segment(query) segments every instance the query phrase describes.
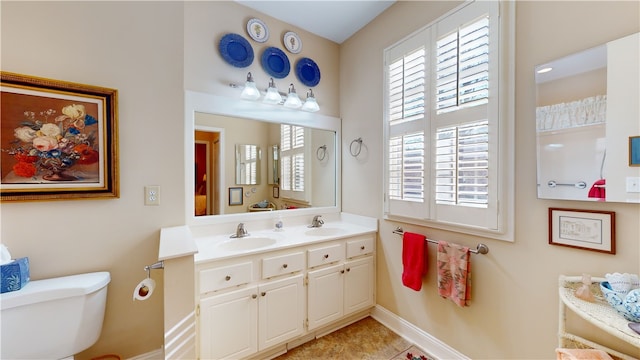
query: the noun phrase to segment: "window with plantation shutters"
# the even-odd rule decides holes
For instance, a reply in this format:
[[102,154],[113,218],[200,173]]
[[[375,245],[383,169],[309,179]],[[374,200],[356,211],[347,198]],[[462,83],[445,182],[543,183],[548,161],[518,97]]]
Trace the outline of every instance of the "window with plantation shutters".
[[489,16],[483,16],[470,24],[462,27],[450,34],[439,39],[436,44],[436,108],[439,112],[452,111],[460,107],[477,105],[487,103],[488,99],[489,79]]
[[389,67],[389,120],[392,125],[408,121],[418,120],[424,117],[425,109],[425,48],[420,48],[406,55],[392,63]]
[[438,129],[436,133],[435,171],[436,193],[435,201],[440,204],[461,205],[480,207],[487,207],[489,199],[488,189],[489,175],[489,144],[488,121],[483,121],[469,124]]
[[424,133],[421,132],[392,138],[389,142],[389,198],[395,200],[417,201],[422,202],[424,198]]
[[512,74],[512,69],[505,71],[506,62],[499,61],[507,54],[501,49],[501,43],[506,43],[511,57],[513,37],[501,41],[501,20],[499,12],[501,6],[512,12],[513,8],[508,3],[489,1],[475,1],[466,3],[424,28],[385,50],[385,140],[387,144],[385,174],[385,218],[470,233],[500,237],[507,231],[507,219],[512,225],[512,216],[505,213],[512,205],[512,185],[504,184],[510,177],[507,166],[512,158],[506,145],[507,124],[512,123],[512,96],[505,102],[508,91],[499,91],[501,73]]
[[280,189],[282,197],[297,200],[306,201],[305,174],[306,170],[305,153],[304,147],[305,143],[306,132],[304,127],[285,124],[281,124],[281,178]]

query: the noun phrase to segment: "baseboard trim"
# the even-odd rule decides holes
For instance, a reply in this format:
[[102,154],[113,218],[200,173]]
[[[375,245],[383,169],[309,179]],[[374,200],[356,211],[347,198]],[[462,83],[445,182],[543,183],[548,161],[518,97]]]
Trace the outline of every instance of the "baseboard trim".
[[383,307],[377,304],[372,311],[371,316],[379,322],[422,349],[429,354],[437,359],[451,359],[470,360],[470,358],[461,353],[414,325]]

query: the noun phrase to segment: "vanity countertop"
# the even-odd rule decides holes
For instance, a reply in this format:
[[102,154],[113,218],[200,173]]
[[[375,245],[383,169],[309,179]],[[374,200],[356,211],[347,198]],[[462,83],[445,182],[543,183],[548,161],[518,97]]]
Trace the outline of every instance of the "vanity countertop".
[[[260,224],[245,223],[245,227],[250,235],[242,238],[231,238],[230,226],[216,226],[217,231],[212,228],[192,228],[186,225],[161,229],[159,253],[159,260],[163,260],[185,256],[193,255],[196,264],[284,249],[303,245],[307,245],[377,232],[377,219],[342,213],[336,219],[329,216],[324,225],[318,228],[309,228],[308,223],[286,226],[280,232]],[[238,224],[229,224],[234,226]]]
[[[328,223],[318,228],[310,228],[305,225],[292,226],[280,231],[270,229],[266,230],[250,231],[250,236],[242,238],[230,238],[230,234],[216,235],[196,238],[195,242],[198,249],[195,259],[196,264],[207,262],[277,250],[300,246],[372,233],[377,231],[377,227],[369,227],[341,221]],[[244,242],[248,246],[243,246]]]

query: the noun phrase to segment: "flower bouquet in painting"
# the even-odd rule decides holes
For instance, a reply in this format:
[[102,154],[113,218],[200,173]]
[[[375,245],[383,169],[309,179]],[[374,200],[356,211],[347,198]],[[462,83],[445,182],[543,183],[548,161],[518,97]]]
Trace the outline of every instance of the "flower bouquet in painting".
[[23,112],[23,118],[13,130],[13,138],[9,143],[10,147],[2,150],[12,156],[15,161],[11,168],[13,175],[13,182],[21,182],[20,177],[26,182],[53,181],[81,181],[86,174],[93,173],[100,159],[97,138],[97,119],[86,112],[84,104],[70,104],[61,108],[60,112],[51,108],[38,112],[27,110]]

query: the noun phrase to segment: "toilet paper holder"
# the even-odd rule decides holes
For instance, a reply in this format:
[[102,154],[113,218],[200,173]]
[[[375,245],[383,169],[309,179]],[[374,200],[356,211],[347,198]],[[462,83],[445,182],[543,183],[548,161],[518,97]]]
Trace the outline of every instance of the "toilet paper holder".
[[147,278],[150,278],[150,273],[151,269],[164,269],[164,261],[162,260],[153,264],[144,266],[144,269],[147,273]]

